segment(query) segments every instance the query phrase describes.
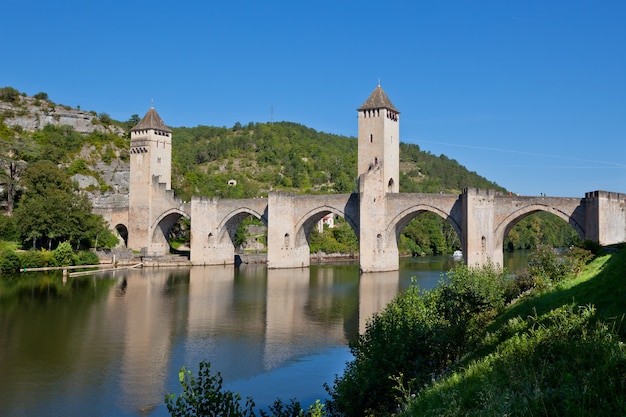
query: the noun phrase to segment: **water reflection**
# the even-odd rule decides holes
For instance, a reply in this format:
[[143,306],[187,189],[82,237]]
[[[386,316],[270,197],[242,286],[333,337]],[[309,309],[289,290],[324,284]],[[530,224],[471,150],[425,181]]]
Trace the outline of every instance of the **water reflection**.
[[324,396],[323,382],[331,383],[335,373],[340,373],[347,358],[347,343],[364,330],[368,318],[381,309],[399,292],[411,285],[412,276],[423,289],[432,288],[440,278],[441,272],[453,266],[452,259],[416,258],[403,260],[401,271],[359,276],[357,264],[317,265],[307,269],[271,270],[255,265],[172,269],[127,270],[70,279],[64,285],[60,275],[21,275],[19,279],[0,281],[0,415],[148,415],[155,416],[168,415],[162,400],[167,392],[180,392],[177,369],[184,364],[194,369],[201,360],[210,360],[213,370],[219,370],[229,386],[261,404],[280,398],[313,399]]

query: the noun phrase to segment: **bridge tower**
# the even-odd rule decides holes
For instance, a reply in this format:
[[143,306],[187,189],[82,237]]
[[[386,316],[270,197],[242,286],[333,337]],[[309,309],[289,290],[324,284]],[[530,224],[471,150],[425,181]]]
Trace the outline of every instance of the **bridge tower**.
[[141,250],[147,247],[152,240],[151,231],[151,223],[154,216],[161,213],[152,213],[155,208],[152,200],[159,200],[155,194],[161,189],[171,190],[171,168],[172,132],[165,124],[154,108],[152,106],[141,121],[131,129],[129,203],[128,248],[135,250]]
[[373,272],[397,270],[399,265],[396,235],[387,231],[387,194],[399,192],[399,112],[391,102],[379,84],[362,106],[358,108],[358,164],[359,186],[359,208],[360,228],[359,233],[360,255],[360,272]]
[[385,184],[386,191],[395,193],[399,192],[399,112],[391,102],[382,88],[379,84],[369,97],[358,110],[358,175],[362,175],[375,168],[379,168]]

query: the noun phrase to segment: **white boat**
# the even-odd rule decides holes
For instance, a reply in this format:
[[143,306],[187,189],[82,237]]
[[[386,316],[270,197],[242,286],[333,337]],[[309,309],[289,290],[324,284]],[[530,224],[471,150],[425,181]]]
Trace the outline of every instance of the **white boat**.
[[461,250],[457,250],[455,251],[454,251],[452,256],[453,256],[454,259],[462,259],[463,257],[463,252]]

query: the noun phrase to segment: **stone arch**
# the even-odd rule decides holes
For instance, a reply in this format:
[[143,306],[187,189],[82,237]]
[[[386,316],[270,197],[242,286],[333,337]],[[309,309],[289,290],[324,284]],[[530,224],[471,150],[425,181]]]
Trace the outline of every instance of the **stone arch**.
[[118,223],[113,229],[118,237],[123,242],[123,246],[127,248],[128,240],[128,229],[126,225],[121,223]]
[[325,205],[323,206],[317,207],[304,214],[296,224],[295,228],[296,234],[294,242],[294,247],[309,246],[308,237],[311,231],[318,221],[328,214],[332,213],[344,218],[348,223],[357,236],[357,240],[359,237],[359,230],[355,221],[342,210],[340,210],[334,207]]
[[266,217],[254,210],[247,207],[242,207],[232,211],[225,216],[224,217],[218,227],[219,233],[216,239],[218,243],[222,244],[233,243],[235,239],[235,233],[241,222],[248,217],[252,216],[258,219],[267,227],[267,221]]
[[515,225],[524,218],[534,213],[542,211],[553,214],[560,218],[572,226],[579,236],[584,239],[585,235],[584,229],[574,217],[554,207],[548,205],[538,204],[532,204],[528,206],[523,207],[506,216],[496,227],[494,231],[495,244],[494,248],[502,248],[504,244],[504,239]]
[[182,217],[190,218],[188,214],[178,209],[171,209],[166,211],[159,216],[157,218],[151,227],[152,234],[151,239],[151,248],[162,248],[161,253],[167,253],[169,248],[169,233],[173,225]]
[[426,212],[431,212],[439,216],[448,222],[452,227],[458,236],[460,241],[463,242],[463,234],[461,226],[449,213],[436,207],[430,205],[420,204],[406,209],[396,215],[389,223],[385,232],[385,238],[387,242],[392,238],[395,238],[396,246],[402,232],[409,222],[420,215]]

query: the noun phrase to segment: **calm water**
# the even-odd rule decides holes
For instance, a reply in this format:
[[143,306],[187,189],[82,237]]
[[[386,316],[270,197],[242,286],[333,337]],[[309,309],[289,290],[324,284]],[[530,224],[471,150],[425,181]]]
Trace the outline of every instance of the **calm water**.
[[435,286],[442,273],[455,265],[451,257],[402,258],[400,271],[359,276],[357,264],[326,265],[294,270],[268,270],[263,266],[128,270],[69,279],[64,285],[60,275],[22,275],[17,283],[0,284],[0,415],[23,416],[168,416],[163,399],[167,392],[179,393],[178,369],[185,365],[195,370],[202,359],[211,362],[213,370],[221,372],[227,388],[253,398],[258,406],[265,407],[277,398],[285,400],[296,398],[305,404],[326,398],[323,383],[332,383],[335,374],[341,374],[346,361],[352,359],[346,344],[364,330],[367,318],[384,307],[396,294],[410,286],[413,276],[422,289]]

